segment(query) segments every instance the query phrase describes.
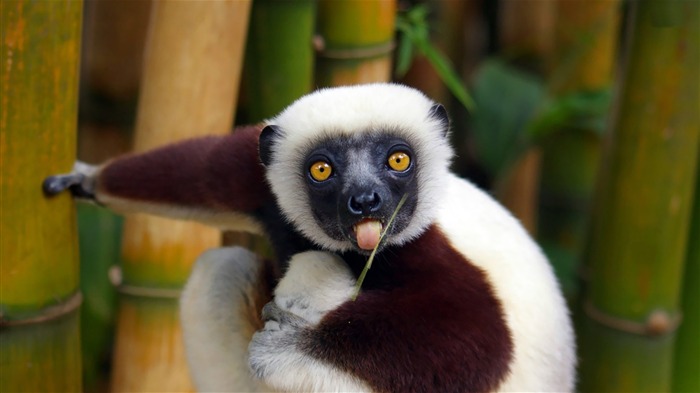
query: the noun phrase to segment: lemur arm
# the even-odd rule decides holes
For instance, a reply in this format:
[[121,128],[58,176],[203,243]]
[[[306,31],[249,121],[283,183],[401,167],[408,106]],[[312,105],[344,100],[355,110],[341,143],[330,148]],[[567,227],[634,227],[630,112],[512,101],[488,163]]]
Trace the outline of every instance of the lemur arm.
[[190,219],[229,229],[258,230],[254,213],[273,198],[264,177],[264,169],[259,159],[258,142],[261,127],[251,126],[237,129],[233,134],[195,138],[175,143],[142,153],[122,156],[97,167],[77,163],[72,173],[48,177],[43,184],[46,194],[55,194],[68,188],[76,197],[91,200],[119,212],[144,212],[168,217]]

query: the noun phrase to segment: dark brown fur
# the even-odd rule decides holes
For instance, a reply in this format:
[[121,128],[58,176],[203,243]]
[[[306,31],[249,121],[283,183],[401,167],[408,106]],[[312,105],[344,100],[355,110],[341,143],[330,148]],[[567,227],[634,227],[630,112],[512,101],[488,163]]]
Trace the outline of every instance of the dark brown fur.
[[[513,342],[504,318],[502,307],[484,273],[453,248],[439,229],[434,225],[419,238],[402,247],[389,248],[383,251],[368,275],[363,292],[356,301],[350,301],[328,314],[316,329],[308,332],[306,350],[315,356],[359,377],[379,392],[484,392],[496,388],[508,373],[513,351]],[[354,270],[363,268],[364,260],[349,261]]]
[[272,198],[264,177],[264,169],[258,157],[258,139],[261,127],[251,126],[237,129],[233,134],[222,136],[211,136],[192,139],[169,145],[141,154],[124,157],[112,162],[104,168],[98,180],[98,192],[126,199],[194,208],[201,208],[228,211],[251,212],[259,208]]

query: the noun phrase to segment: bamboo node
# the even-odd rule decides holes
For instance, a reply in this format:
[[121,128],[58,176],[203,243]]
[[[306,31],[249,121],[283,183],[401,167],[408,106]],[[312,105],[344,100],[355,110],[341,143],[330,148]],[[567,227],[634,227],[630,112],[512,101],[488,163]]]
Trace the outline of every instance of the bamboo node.
[[123,275],[120,266],[113,266],[109,271],[108,275],[111,283],[120,293],[136,297],[141,297],[167,299],[179,299],[181,295],[182,289],[168,288],[149,287],[126,284],[123,281]]
[[82,295],[80,291],[76,292],[67,299],[57,304],[47,307],[28,317],[16,319],[9,318],[1,313],[0,314],[0,329],[10,327],[34,324],[47,322],[67,315],[78,309],[82,303]]
[[681,313],[670,313],[666,310],[658,309],[651,312],[643,323],[611,315],[602,311],[592,304],[591,300],[587,300],[584,304],[584,310],[587,316],[598,323],[610,328],[632,334],[654,337],[668,334],[676,330],[680,325],[682,318]]
[[391,54],[395,47],[395,43],[392,41],[376,45],[358,48],[330,49],[326,47],[325,39],[319,35],[313,37],[313,46],[318,56],[324,58],[345,60],[374,58],[389,55]]
[[650,335],[661,335],[666,334],[674,330],[680,324],[680,318],[677,314],[675,319],[669,313],[664,310],[656,310],[650,313],[646,321],[646,325],[647,331]]

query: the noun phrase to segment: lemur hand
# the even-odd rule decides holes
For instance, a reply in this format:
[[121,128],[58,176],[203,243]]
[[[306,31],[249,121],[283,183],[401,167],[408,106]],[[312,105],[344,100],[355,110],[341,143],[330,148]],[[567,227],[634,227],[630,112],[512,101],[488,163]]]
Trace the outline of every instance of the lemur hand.
[[42,187],[46,195],[52,196],[62,192],[68,189],[74,197],[82,199],[95,200],[95,175],[99,167],[76,161],[71,172],[67,174],[61,174],[47,177],[43,182]]
[[350,299],[354,290],[355,279],[343,260],[331,253],[316,251],[311,251],[293,255],[287,272],[276,288],[274,299],[263,308],[262,317],[265,322],[264,328],[255,333],[249,346],[249,364],[255,376],[271,384],[282,375],[295,372],[303,363],[304,356],[299,349],[303,347],[305,336],[304,331],[314,328],[325,315]]

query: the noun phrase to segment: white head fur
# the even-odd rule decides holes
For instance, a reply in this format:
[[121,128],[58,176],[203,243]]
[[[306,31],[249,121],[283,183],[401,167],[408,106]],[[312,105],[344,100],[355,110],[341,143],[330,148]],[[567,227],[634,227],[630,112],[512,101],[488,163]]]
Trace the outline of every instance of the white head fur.
[[430,114],[431,108],[436,104],[417,90],[397,84],[369,84],[325,89],[319,90],[297,100],[277,116],[265,123],[277,126],[281,131],[272,148],[272,161],[267,169],[267,179],[286,218],[308,238],[324,248],[333,251],[344,251],[354,248],[349,241],[339,241],[328,236],[316,223],[310,208],[310,202],[304,184],[303,163],[307,152],[318,141],[329,137],[361,133],[384,132],[393,133],[410,144],[419,160],[417,176],[418,182],[418,202],[416,211],[408,227],[388,241],[389,244],[402,244],[420,235],[434,220],[445,185],[453,152],[449,145],[444,122]]

